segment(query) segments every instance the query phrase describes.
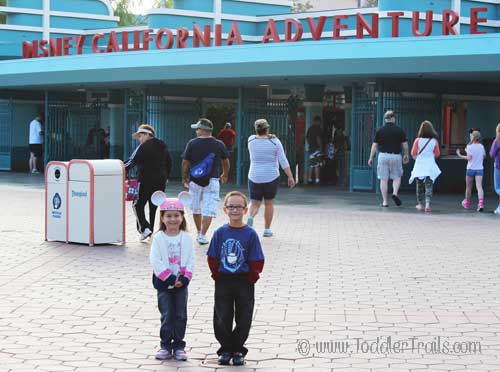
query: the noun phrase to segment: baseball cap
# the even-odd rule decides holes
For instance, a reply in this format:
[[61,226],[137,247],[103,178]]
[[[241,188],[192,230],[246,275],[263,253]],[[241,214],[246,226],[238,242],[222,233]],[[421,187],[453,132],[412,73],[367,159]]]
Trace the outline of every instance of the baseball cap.
[[254,122],[255,129],[262,129],[269,128],[270,126],[266,119],[259,119]]
[[194,129],[202,129],[211,131],[213,130],[213,126],[212,122],[208,119],[204,118],[200,118],[197,123],[191,125],[191,128]]

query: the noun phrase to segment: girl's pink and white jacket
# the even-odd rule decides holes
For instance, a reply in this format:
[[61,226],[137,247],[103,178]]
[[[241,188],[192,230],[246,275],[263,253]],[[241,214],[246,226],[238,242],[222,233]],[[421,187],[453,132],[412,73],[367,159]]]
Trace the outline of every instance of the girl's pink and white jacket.
[[177,279],[187,286],[192,278],[195,261],[195,255],[192,237],[189,233],[182,231],[176,236],[168,236],[164,231],[160,231],[154,235],[150,253],[150,260],[153,270],[153,284],[156,289],[161,290],[166,290],[171,288]]

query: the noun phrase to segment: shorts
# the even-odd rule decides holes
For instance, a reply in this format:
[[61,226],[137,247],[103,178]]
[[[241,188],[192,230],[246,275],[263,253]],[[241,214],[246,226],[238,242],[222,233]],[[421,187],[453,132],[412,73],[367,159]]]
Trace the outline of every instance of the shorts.
[[278,188],[279,182],[279,176],[276,179],[270,182],[266,183],[255,183],[250,180],[248,182],[249,191],[251,200],[259,201],[266,200],[273,200],[276,196]]
[[220,200],[220,184],[218,178],[211,178],[209,183],[207,186],[203,187],[193,182],[189,182],[189,192],[192,196],[191,209],[193,214],[201,214],[202,216],[211,217],[215,218],[217,214],[218,204]]
[[402,157],[400,154],[380,153],[378,157],[377,172],[378,179],[383,180],[401,178],[403,174]]
[[466,176],[471,177],[479,176],[483,176],[484,175],[484,171],[483,169],[477,170],[471,169],[467,169],[466,172]]
[[35,157],[41,157],[42,155],[42,144],[29,144],[29,149],[31,153],[33,153]]

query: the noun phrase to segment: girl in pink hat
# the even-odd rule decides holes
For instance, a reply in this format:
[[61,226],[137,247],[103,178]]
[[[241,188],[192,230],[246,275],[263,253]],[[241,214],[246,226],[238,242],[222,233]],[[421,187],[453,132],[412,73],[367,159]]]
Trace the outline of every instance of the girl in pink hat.
[[160,227],[158,232],[154,235],[151,247],[150,260],[153,270],[153,285],[157,292],[159,310],[161,314],[160,341],[161,348],[155,355],[155,359],[162,360],[174,358],[180,361],[187,360],[184,337],[186,329],[187,315],[188,286],[192,278],[195,259],[193,240],[187,231],[187,225],[184,213],[184,205],[182,201],[176,198],[166,198],[164,193],[160,191],[153,194],[151,201],[160,207]]

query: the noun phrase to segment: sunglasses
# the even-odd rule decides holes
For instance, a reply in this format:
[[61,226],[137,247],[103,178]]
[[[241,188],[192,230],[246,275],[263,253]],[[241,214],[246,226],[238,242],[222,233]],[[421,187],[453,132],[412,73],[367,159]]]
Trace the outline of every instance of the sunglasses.
[[246,208],[245,206],[237,205],[226,205],[225,208],[229,210],[236,211],[242,211]]

